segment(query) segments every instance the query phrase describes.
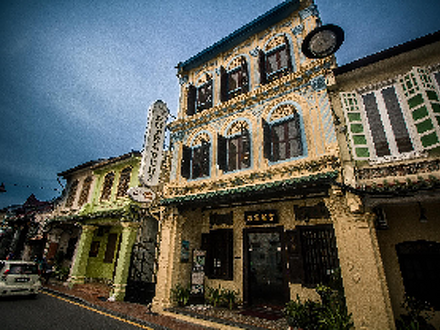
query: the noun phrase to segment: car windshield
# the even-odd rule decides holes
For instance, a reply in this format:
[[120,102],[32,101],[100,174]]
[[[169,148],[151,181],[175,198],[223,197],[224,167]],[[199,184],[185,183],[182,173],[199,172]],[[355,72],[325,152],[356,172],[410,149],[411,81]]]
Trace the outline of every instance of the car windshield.
[[28,264],[15,264],[10,266],[10,274],[38,274],[37,267],[36,265]]

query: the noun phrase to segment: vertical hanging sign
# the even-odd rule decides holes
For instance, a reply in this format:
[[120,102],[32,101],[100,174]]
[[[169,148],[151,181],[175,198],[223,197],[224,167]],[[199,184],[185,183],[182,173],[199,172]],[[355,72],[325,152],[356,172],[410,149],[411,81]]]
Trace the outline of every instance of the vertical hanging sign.
[[141,165],[139,173],[139,178],[141,183],[146,186],[154,186],[158,185],[163,155],[163,146],[165,135],[166,122],[167,122],[169,111],[165,103],[160,100],[158,100],[152,104],[149,109],[147,128],[145,134],[144,149],[142,155]]

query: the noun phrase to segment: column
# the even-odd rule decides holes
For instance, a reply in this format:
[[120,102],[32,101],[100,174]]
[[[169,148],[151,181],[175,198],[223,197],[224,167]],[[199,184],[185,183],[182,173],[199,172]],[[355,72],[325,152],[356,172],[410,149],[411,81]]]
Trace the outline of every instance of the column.
[[174,279],[177,275],[175,274],[176,265],[178,262],[178,254],[176,251],[178,244],[177,245],[178,237],[178,211],[174,208],[169,208],[169,212],[167,212],[161,220],[160,224],[160,243],[159,241],[160,253],[158,259],[158,267],[156,289],[156,294],[152,303],[152,310],[155,312],[159,312],[164,309],[172,306],[171,295],[171,290],[174,284]]
[[74,262],[69,280],[69,286],[73,286],[75,284],[83,284],[85,279],[88,260],[89,253],[94,234],[94,230],[98,227],[90,225],[83,225],[80,240],[78,244],[76,255]]
[[355,328],[361,330],[372,330],[395,329],[394,319],[392,311],[389,293],[382,261],[379,249],[374,223],[374,214],[363,211],[362,204],[358,196],[335,189],[326,201],[326,205],[330,211],[334,226],[346,300],[348,310],[353,316]]
[[132,248],[136,238],[137,230],[140,224],[131,222],[122,222],[122,234],[120,247],[113,287],[112,297],[116,300],[120,301],[124,300],[126,289],[128,276],[130,267]]

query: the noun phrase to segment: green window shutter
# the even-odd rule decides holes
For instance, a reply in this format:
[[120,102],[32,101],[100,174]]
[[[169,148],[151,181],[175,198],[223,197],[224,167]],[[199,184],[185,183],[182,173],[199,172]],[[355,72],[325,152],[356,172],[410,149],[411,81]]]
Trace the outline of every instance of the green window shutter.
[[399,78],[399,83],[402,88],[404,97],[406,101],[423,149],[431,149],[440,146],[440,99],[433,80],[431,76],[422,68],[415,67],[413,70]]
[[370,152],[368,147],[366,135],[364,125],[362,121],[361,109],[359,107],[358,103],[357,94],[353,92],[347,93],[340,93],[341,101],[343,108],[345,116],[353,157],[360,160],[363,159],[368,159],[370,156]]

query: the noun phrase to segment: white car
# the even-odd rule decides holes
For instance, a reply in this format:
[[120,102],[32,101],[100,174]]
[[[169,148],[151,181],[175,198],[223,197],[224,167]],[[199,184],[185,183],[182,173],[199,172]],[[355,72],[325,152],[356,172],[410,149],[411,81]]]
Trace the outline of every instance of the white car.
[[0,260],[0,297],[4,296],[19,295],[29,295],[36,297],[42,285],[40,279],[38,272],[37,264],[34,262],[10,260]]

